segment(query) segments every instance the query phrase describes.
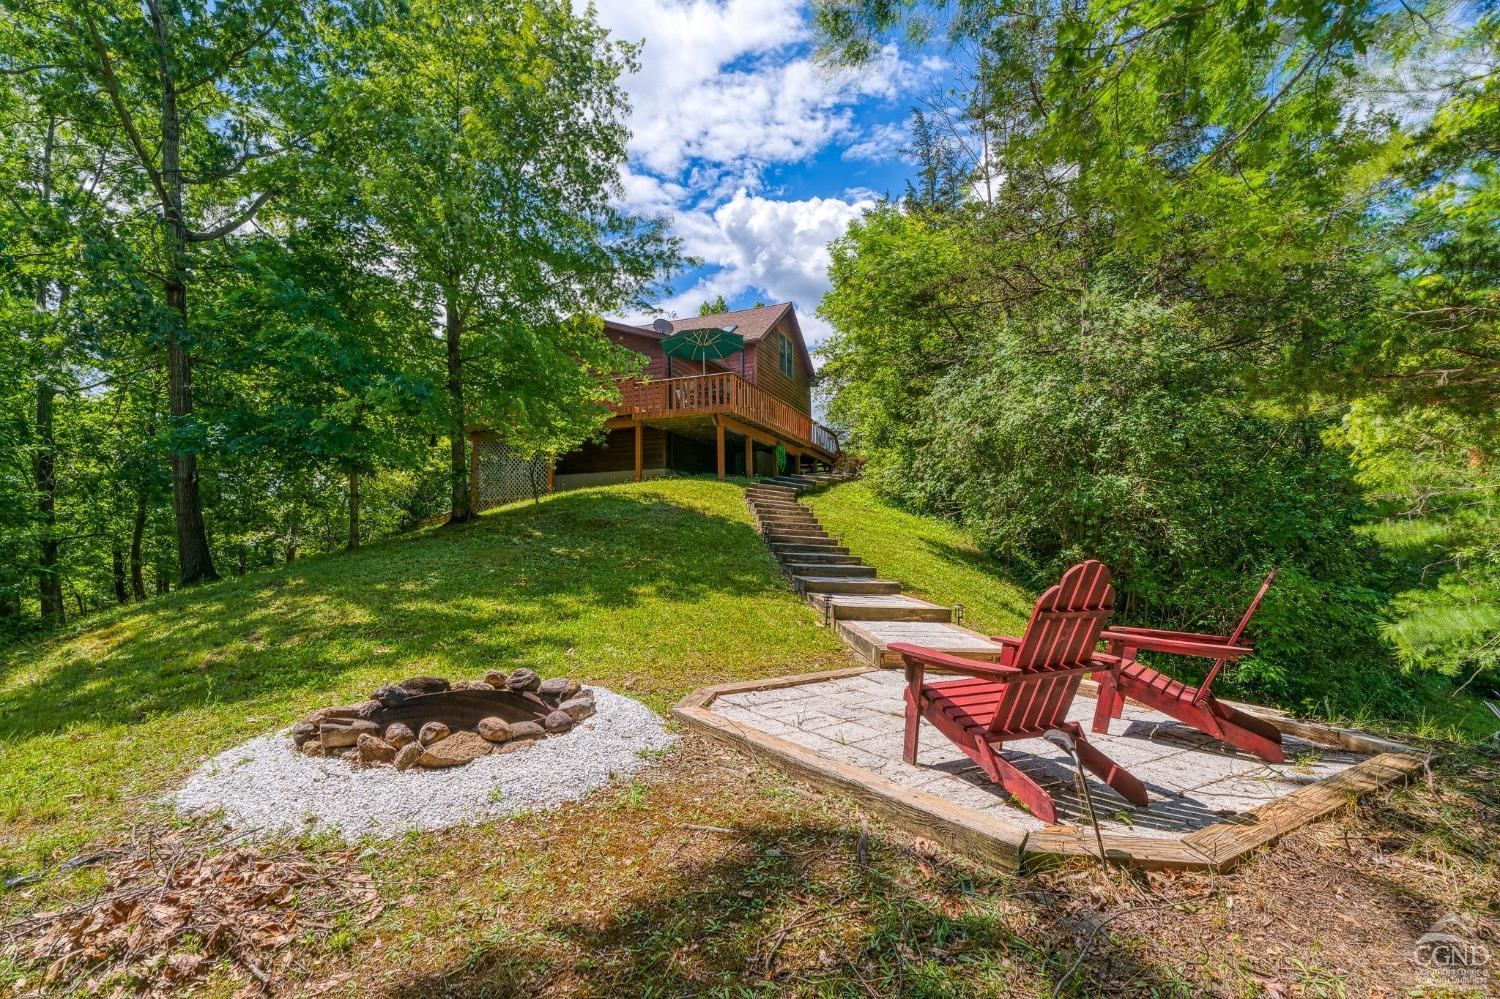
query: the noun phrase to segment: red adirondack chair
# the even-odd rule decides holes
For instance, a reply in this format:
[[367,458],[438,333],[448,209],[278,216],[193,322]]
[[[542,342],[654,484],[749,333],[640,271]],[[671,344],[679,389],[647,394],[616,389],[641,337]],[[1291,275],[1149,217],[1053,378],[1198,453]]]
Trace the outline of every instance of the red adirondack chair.
[[[997,750],[1006,742],[1041,737],[1050,729],[1061,729],[1073,737],[1080,762],[1137,806],[1147,805],[1145,786],[1088,742],[1080,726],[1066,718],[1082,676],[1115,665],[1117,661],[1094,650],[1105,623],[1113,612],[1114,596],[1107,567],[1092,559],[1071,568],[1037,600],[1023,638],[997,636],[993,640],[1005,646],[999,663],[979,662],[903,642],[889,646],[903,657],[906,675],[904,760],[916,765],[920,719],[925,718],[984,770],[991,780],[1002,785],[1046,823],[1057,821],[1053,800],[1033,779],[1001,757]],[[928,684],[924,678],[928,667],[963,674],[969,678]]]
[[[1108,636],[1110,653],[1123,661],[1118,669],[1097,674],[1099,689],[1093,732],[1106,734],[1111,719],[1121,717],[1125,697],[1130,697],[1223,742],[1274,763],[1284,762],[1280,732],[1272,723],[1221,703],[1210,692],[1210,687],[1226,663],[1250,654],[1254,649],[1240,643],[1245,629],[1257,610],[1276,575],[1274,568],[1265,579],[1233,633],[1229,637],[1131,627],[1113,627]],[[1152,651],[1216,659],[1201,686],[1190,687],[1136,661],[1139,651]]]

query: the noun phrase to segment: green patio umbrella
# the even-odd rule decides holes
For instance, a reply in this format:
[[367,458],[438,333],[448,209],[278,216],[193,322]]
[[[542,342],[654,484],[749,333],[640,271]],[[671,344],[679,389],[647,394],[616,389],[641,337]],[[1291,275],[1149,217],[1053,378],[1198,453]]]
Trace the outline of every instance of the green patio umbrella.
[[661,343],[666,355],[702,362],[705,375],[707,359],[721,359],[743,350],[745,346],[744,338],[736,332],[737,326],[731,325],[724,328],[708,327],[684,330],[667,336]]

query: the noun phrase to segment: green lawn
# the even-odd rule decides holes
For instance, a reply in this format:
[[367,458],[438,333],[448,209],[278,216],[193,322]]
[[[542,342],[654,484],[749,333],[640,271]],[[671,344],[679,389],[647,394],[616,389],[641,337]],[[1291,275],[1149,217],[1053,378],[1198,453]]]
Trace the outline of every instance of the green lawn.
[[[692,737],[626,782],[554,811],[350,847],[321,838],[258,845],[265,855],[315,866],[325,887],[254,905],[299,918],[296,940],[261,958],[284,994],[379,996],[825,996],[1268,995],[1261,983],[1281,982],[1287,995],[1406,994],[1419,983],[1409,957],[1415,935],[1448,910],[1493,917],[1500,861],[1492,852],[1494,762],[1465,749],[1438,759],[1435,782],[1388,794],[1335,821],[1306,829],[1236,874],[1104,878],[1091,866],[1019,878],[987,872],[864,817],[849,797],[796,782],[772,767]],[[659,710],[705,683],[851,665],[852,659],[787,587],[751,525],[739,484],[693,479],[577,491],[492,512],[463,528],[443,528],[155,600],[94,618],[40,643],[0,651],[0,878],[108,849],[130,864],[153,842],[168,876],[224,849],[212,822],[174,820],[155,802],[204,758],[322,705],[359,699],[379,684],[418,672],[465,678],[520,664],[629,692]],[[811,501],[826,525],[881,571],[936,601],[964,603],[975,628],[1012,632],[1023,624],[1031,598],[951,526],[884,507],[861,485],[843,485]],[[0,892],[0,919],[67,909],[114,885],[97,865]],[[1313,892],[1384,917],[1369,933],[1289,918]],[[248,974],[227,954],[190,939],[211,961],[202,996],[240,995]],[[11,958],[0,930],[0,994],[33,994],[40,968]],[[381,908],[368,921],[341,904],[335,888],[352,877],[372,878]],[[123,972],[146,984],[163,970],[159,962]]]
[[789,590],[752,526],[740,485],[697,479],[576,491],[493,511],[467,527],[436,530],[168,596],[91,619],[39,645],[0,649],[0,874],[70,853],[213,754],[257,734],[289,724],[315,707],[360,700],[381,684],[419,673],[463,679],[517,666],[622,689],[662,712],[691,689],[705,684],[848,664],[841,644]]
[[1019,635],[1024,628],[1036,596],[1008,576],[1003,566],[982,553],[961,529],[938,519],[911,514],[881,502],[867,486],[856,481],[810,497],[808,502],[829,534],[840,536],[854,554],[876,568],[882,577],[902,582],[909,594],[945,605],[963,604],[965,626],[987,633]]

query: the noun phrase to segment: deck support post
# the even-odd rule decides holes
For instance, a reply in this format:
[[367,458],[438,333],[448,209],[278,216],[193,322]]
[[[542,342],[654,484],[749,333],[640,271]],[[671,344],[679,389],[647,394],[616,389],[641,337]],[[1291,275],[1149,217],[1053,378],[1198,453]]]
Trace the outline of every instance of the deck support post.
[[747,479],[754,479],[754,440],[749,434],[745,434],[744,438],[745,450],[745,472]]
[[547,475],[547,493],[551,495],[555,490],[556,463],[549,463]]
[[643,422],[637,420],[635,424],[634,453],[634,480],[638,482],[643,480],[643,433],[644,427]]
[[716,439],[717,477],[722,481],[726,476],[725,426],[723,420],[715,415]]

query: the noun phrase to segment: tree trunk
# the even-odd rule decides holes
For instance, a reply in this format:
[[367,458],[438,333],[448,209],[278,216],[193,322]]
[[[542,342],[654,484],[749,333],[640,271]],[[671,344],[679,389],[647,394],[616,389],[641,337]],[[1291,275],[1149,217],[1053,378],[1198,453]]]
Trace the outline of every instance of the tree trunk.
[[154,567],[155,587],[156,593],[160,595],[170,592],[171,586],[170,575],[166,568],[159,564]]
[[126,581],[125,558],[124,550],[117,540],[112,545],[112,571],[115,597],[118,604],[126,604],[129,600]]
[[247,547],[242,543],[238,549],[237,576],[242,577],[247,573]]
[[360,478],[358,472],[351,470],[348,474],[348,529],[347,550],[354,550],[358,548],[360,543],[359,528],[359,492]]
[[461,354],[462,320],[457,311],[453,293],[445,288],[444,293],[445,325],[448,379],[446,384],[452,410],[450,433],[451,451],[451,509],[449,523],[463,523],[473,518],[473,499],[469,491]]
[[[45,623],[61,623],[65,614],[62,584],[58,566],[59,543],[56,536],[55,417],[54,407],[57,391],[50,379],[49,366],[44,359],[37,385],[35,430],[38,444],[33,460],[33,475],[39,531],[39,557],[37,581],[41,615]],[[56,134],[56,120],[51,118],[42,151],[40,196],[44,205],[50,205],[52,186],[51,166]],[[42,281],[35,294],[38,322],[43,323],[51,307],[52,281]],[[39,332],[37,344],[45,344],[45,336]]]
[[36,424],[38,447],[33,460],[34,485],[36,492],[40,534],[39,544],[40,552],[37,574],[41,617],[47,623],[60,623],[64,617],[63,588],[58,564],[59,544],[56,536],[54,411],[55,389],[44,376],[37,388]]
[[[161,95],[161,150],[166,269],[163,287],[167,309],[176,314],[177,321],[167,333],[167,361],[170,411],[175,424],[180,428],[192,414],[191,359],[181,340],[188,326],[187,291],[187,227],[184,211],[184,185],[180,162],[180,120],[168,27],[156,2],[147,4],[156,44]],[[217,579],[203,522],[196,451],[179,446],[171,454],[174,517],[177,537],[180,585],[189,585]]]
[[296,559],[300,537],[300,511],[294,510],[293,515],[284,552],[284,562],[290,564]]
[[147,521],[147,506],[146,491],[143,486],[137,492],[137,501],[133,520],[129,555],[131,592],[136,600],[140,601],[146,599],[146,594],[143,577],[142,550],[143,536]]

